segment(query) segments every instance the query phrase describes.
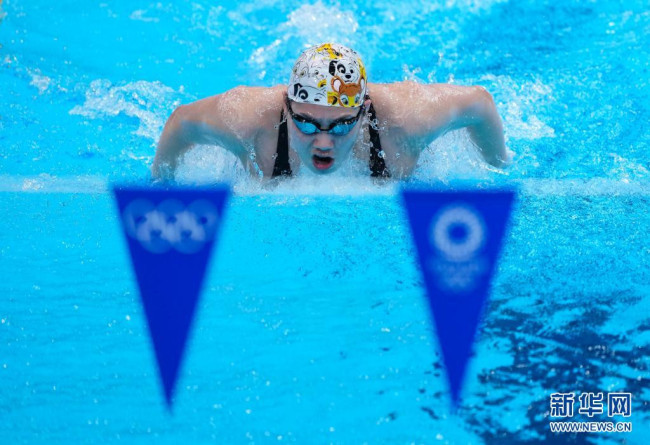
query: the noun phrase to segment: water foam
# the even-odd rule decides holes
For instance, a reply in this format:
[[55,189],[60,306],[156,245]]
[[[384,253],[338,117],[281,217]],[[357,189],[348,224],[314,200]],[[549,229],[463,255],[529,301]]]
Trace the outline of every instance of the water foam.
[[248,182],[258,182],[254,178],[250,178],[248,174],[237,157],[232,153],[220,146],[211,146],[199,145],[186,153],[178,167],[175,176],[177,181],[182,184],[193,185],[202,185],[213,184],[217,182],[224,182],[234,184],[240,184]]
[[[287,20],[279,25],[273,32],[278,36],[270,44],[256,48],[249,57],[248,62],[256,71],[263,73],[259,78],[264,78],[270,67],[277,65],[277,61],[287,59],[291,60],[297,58],[299,54],[295,52],[296,48],[304,49],[312,45],[324,42],[331,41],[354,47],[356,43],[356,35],[359,25],[353,12],[344,10],[337,5],[326,5],[319,0],[313,4],[303,4],[288,15]],[[295,53],[288,53],[287,50],[294,50]],[[285,75],[281,82],[286,82]]]
[[194,3],[193,2],[192,6],[191,25],[193,30],[198,30],[203,31],[209,35],[216,37],[221,38],[224,32],[224,22],[221,17],[226,9],[222,6],[213,6],[209,7],[207,17],[204,16],[204,6]]
[[544,84],[540,79],[522,82],[505,75],[496,76],[489,74],[478,78],[476,83],[486,85],[495,99],[496,105],[504,119],[504,127],[509,138],[526,139],[555,138],[555,130],[547,124],[536,114],[537,110],[546,109],[555,101],[552,86]]
[[[417,181],[407,182],[389,181],[382,185],[376,183],[366,176],[355,176],[343,179],[334,175],[322,176],[303,175],[288,180],[260,181],[250,177],[241,166],[238,172],[222,179],[212,170],[206,170],[198,177],[185,171],[179,170],[178,185],[207,185],[222,182],[231,183],[235,194],[245,196],[260,194],[294,196],[312,195],[317,196],[396,196],[402,186],[419,185]],[[523,194],[533,196],[602,196],[607,197],[650,196],[650,183],[646,182],[600,178],[589,179],[517,179],[501,182],[475,180],[471,182],[439,182],[438,185],[460,188],[463,184],[480,186],[480,188],[495,187],[507,185],[515,187]],[[56,176],[44,173],[39,175],[0,175],[0,192],[49,193],[100,194],[109,192],[112,179],[108,177],[95,175],[67,176]],[[225,171],[230,163],[238,162],[233,155],[231,160],[226,154],[204,152],[196,158],[220,157],[222,167]]]
[[75,176],[59,177],[45,173],[32,176],[10,175],[0,175],[0,192],[47,193],[95,194],[101,194],[108,193],[109,189],[109,185],[108,178],[90,175],[86,176]]
[[0,66],[8,68],[19,78],[29,81],[29,85],[37,89],[40,95],[56,91],[64,93],[68,92],[67,88],[63,87],[60,78],[53,78],[43,74],[40,68],[31,68],[26,66],[14,55],[6,55],[2,61]]
[[52,82],[52,79],[46,76],[42,75],[38,69],[34,70],[27,69],[27,72],[31,78],[30,84],[38,89],[40,95],[41,94],[45,93],[49,88]]
[[149,13],[147,12],[149,11],[140,9],[132,12],[129,17],[131,20],[156,23],[160,21],[160,19],[156,17],[151,17],[145,16]]
[[83,105],[77,105],[69,111],[70,115],[80,115],[92,119],[106,119],[122,115],[135,118],[139,121],[139,126],[133,133],[156,142],[167,118],[180,103],[179,92],[159,82],[137,81],[120,86],[114,85],[108,80],[102,78],[92,81],[85,94],[85,101]]
[[486,180],[497,176],[506,176],[510,174],[509,170],[503,170],[492,167],[483,161],[470,139],[468,133],[464,130],[458,130],[446,134],[432,142],[421,154],[413,174],[414,179],[427,182],[438,181],[445,183],[454,180]]

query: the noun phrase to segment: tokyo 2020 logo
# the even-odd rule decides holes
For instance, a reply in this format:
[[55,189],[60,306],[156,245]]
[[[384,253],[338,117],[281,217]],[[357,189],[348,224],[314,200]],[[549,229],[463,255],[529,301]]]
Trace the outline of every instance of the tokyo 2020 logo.
[[432,219],[429,238],[432,248],[437,255],[430,261],[431,269],[439,286],[444,289],[456,292],[468,292],[475,288],[479,278],[483,275],[486,269],[486,262],[482,254],[486,239],[486,231],[485,224],[479,212],[470,205],[463,203],[455,203],[441,209]]

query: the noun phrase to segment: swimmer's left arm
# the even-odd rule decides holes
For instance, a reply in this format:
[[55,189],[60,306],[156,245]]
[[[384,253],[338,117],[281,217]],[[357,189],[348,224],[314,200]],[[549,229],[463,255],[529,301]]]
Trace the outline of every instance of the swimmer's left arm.
[[501,168],[507,167],[511,162],[511,153],[506,149],[502,121],[499,115],[492,97],[482,86],[462,86],[443,84],[434,84],[428,85],[416,84],[418,92],[413,101],[414,109],[410,115],[416,116],[417,125],[427,145],[435,139],[449,131],[463,128],[467,128],[472,141],[486,162],[493,166]]

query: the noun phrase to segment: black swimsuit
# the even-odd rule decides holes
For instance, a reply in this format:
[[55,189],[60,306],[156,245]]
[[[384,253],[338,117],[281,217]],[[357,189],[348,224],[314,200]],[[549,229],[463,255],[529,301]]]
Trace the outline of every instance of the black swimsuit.
[[[292,171],[289,163],[287,123],[284,119],[284,115],[282,110],[281,115],[281,122],[279,128],[277,150],[272,177],[285,176],[292,176]],[[369,125],[369,133],[371,145],[370,151],[369,166],[372,177],[389,178],[390,174],[385,164],[384,159],[380,156],[381,146],[378,130]],[[371,103],[369,110],[369,116],[371,121],[376,121],[375,109]]]

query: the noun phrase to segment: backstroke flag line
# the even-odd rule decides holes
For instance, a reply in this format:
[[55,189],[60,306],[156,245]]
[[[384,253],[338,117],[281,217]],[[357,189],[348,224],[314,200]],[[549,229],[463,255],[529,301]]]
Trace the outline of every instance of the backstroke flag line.
[[446,192],[414,190],[403,190],[402,194],[426,287],[429,306],[434,320],[449,384],[454,408],[458,406],[464,377],[483,308],[487,298],[491,280],[514,198],[514,191],[470,192]]
[[192,189],[174,188],[168,189],[115,187],[114,191],[122,225],[128,245],[155,352],[167,404],[171,409],[173,393],[208,263],[223,215],[224,206],[229,194],[229,188]]

